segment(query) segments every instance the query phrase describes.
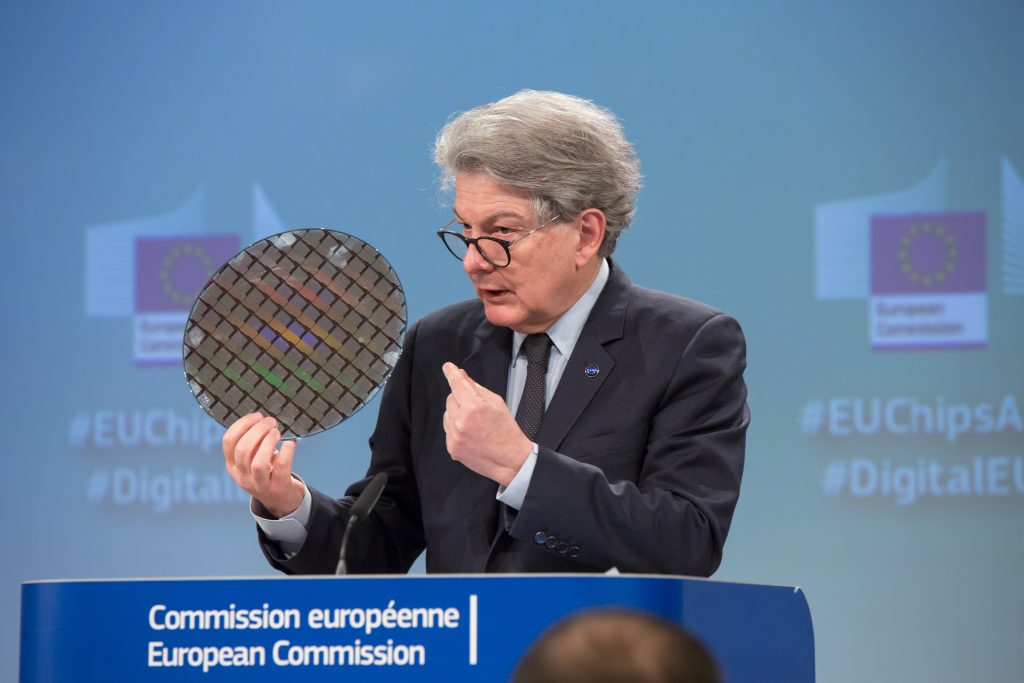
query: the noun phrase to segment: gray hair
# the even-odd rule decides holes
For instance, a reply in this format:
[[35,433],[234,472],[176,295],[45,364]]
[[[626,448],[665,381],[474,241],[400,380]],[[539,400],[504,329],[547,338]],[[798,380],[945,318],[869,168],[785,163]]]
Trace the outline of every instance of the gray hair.
[[570,218],[587,208],[598,208],[606,216],[606,232],[598,254],[603,257],[612,254],[619,235],[631,222],[641,179],[638,157],[614,114],[590,101],[557,92],[522,90],[508,97],[456,115],[448,121],[435,140],[434,158],[442,172],[441,187],[450,190],[458,173],[485,173],[501,184],[527,192],[533,197],[538,219],[541,223],[555,217]]

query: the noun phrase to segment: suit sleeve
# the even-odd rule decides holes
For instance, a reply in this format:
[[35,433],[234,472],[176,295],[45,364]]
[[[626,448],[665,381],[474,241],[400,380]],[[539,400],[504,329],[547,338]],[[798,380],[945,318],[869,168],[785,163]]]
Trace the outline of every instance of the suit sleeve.
[[334,499],[311,487],[312,504],[306,540],[295,555],[286,559],[276,545],[257,527],[261,548],[272,566],[288,574],[334,574],[341,544],[351,505],[377,472],[388,472],[388,484],[370,516],[352,530],[346,557],[350,573],[405,573],[423,549],[424,543],[419,497],[411,460],[410,436],[412,363],[417,325],[413,325],[406,337],[403,352],[383,391],[376,428],[369,441],[372,457],[366,477],[349,487],[344,498]]
[[749,420],[743,374],[745,367],[745,341],[736,321],[719,313],[703,323],[685,346],[666,385],[665,391],[645,418],[647,439],[638,452],[618,453],[615,457],[637,460],[640,468],[635,478],[610,479],[598,463],[581,461],[579,453],[560,453],[542,446],[525,500],[510,530],[511,536],[602,570],[617,567],[620,571],[709,576],[717,569],[739,492],[744,459],[745,433]]

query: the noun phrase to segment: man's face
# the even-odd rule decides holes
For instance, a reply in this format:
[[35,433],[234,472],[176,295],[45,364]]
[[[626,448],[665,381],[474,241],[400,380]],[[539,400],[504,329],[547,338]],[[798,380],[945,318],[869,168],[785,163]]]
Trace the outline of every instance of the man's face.
[[[470,247],[463,261],[463,266],[484,306],[486,317],[493,324],[528,334],[543,331],[573,304],[592,280],[591,268],[578,268],[580,235],[575,222],[560,219],[510,247],[511,264],[500,269],[482,258],[475,246]],[[531,197],[494,181],[485,174],[461,174],[456,177],[454,212],[466,237],[490,236],[512,242],[539,226]]]

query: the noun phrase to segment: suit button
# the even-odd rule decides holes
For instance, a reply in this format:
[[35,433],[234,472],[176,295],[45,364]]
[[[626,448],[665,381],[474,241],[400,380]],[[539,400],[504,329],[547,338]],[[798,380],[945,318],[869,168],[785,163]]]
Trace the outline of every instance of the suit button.
[[547,539],[547,534],[542,531],[537,531],[533,537],[536,544],[543,545]]
[[572,558],[577,558],[580,554],[580,546],[574,545],[569,548],[569,556]]
[[550,549],[554,549],[558,543],[558,538],[554,536],[549,536],[546,541],[545,546]]
[[561,554],[566,554],[569,549],[569,544],[564,541],[560,541],[557,545],[557,551]]

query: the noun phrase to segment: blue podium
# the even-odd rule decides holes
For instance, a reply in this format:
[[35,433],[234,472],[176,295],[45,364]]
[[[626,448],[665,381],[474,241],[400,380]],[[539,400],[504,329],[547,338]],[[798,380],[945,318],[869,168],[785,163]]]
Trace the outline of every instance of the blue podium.
[[814,682],[814,640],[809,608],[800,589],[659,576],[557,575],[447,575],[441,576],[308,577],[27,582],[22,587],[20,679],[22,683],[78,681],[399,681],[484,681],[495,683],[507,680],[522,653],[547,626],[576,611],[602,606],[618,606],[648,611],[684,625],[711,650],[729,683]]

